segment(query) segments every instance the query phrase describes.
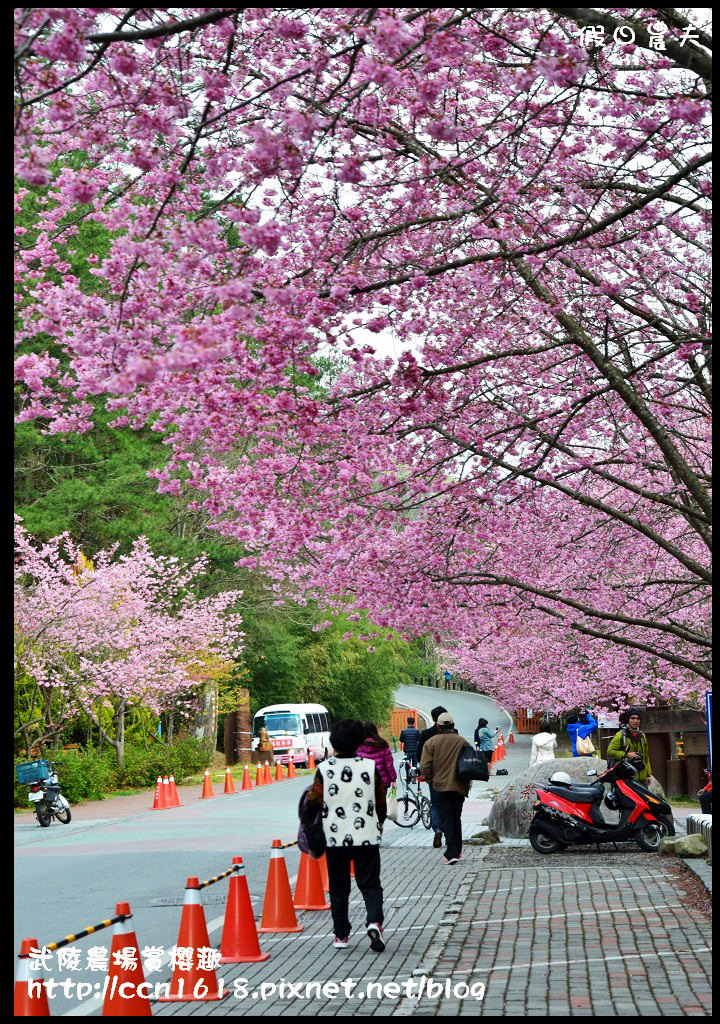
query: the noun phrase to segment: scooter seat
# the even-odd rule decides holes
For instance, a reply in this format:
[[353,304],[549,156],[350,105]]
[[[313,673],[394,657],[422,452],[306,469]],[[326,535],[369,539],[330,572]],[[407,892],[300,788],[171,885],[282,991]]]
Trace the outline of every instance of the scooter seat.
[[602,783],[596,783],[587,785],[554,785],[550,784],[547,786],[548,792],[561,797],[571,802],[584,803],[593,803],[603,797],[604,793],[604,787]]

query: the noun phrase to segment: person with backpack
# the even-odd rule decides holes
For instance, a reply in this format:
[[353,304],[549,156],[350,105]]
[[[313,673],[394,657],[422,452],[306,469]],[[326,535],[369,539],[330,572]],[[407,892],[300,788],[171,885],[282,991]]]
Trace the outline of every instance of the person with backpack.
[[570,737],[573,757],[586,756],[592,756],[595,752],[595,748],[589,736],[598,729],[598,723],[587,707],[583,713],[571,715],[568,720],[567,731]]
[[365,733],[365,737],[357,752],[357,756],[373,760],[383,782],[387,789],[397,780],[397,773],[394,763],[393,756],[388,743],[380,736],[376,724],[370,721],[362,722]]
[[462,844],[462,832],[461,819],[463,804],[469,794],[470,782],[459,778],[457,774],[457,761],[462,750],[470,744],[454,730],[454,720],[449,713],[441,713],[437,719],[437,733],[424,744],[420,764],[421,772],[430,785],[433,796],[433,803],[438,815],[440,831],[444,834],[446,843],[445,862],[449,865],[457,864],[461,856]]
[[413,767],[417,767],[418,764],[417,753],[418,744],[420,739],[420,732],[415,726],[415,721],[414,717],[407,717],[407,727],[402,730],[399,737],[402,751]]
[[351,928],[348,913],[351,884],[350,867],[354,864],[355,878],[364,900],[366,909],[366,929],[372,951],[381,952],[385,949],[383,933],[383,892],[380,880],[380,840],[387,811],[385,786],[373,759],[358,756],[358,749],[367,736],[365,724],[355,719],[343,719],[333,724],[329,739],[335,753],[319,765],[306,799],[306,820],[319,816],[322,822],[329,882],[335,948],[348,949]]

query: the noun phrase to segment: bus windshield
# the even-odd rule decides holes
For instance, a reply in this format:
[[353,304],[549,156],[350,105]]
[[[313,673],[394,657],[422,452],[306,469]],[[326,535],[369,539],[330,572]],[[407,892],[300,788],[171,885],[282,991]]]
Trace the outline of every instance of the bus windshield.
[[[264,724],[269,736],[286,735],[302,735],[303,731],[299,714],[277,713],[270,712],[264,716],[264,723],[261,722],[260,725]],[[259,726],[256,721],[256,729],[259,733]]]

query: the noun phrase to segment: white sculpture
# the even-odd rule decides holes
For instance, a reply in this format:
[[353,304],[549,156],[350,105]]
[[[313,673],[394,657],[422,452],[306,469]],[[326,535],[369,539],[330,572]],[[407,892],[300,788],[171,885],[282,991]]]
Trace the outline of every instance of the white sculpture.
[[533,736],[531,748],[530,762],[530,766],[547,761],[554,760],[555,756],[554,752],[557,745],[556,734],[554,733],[541,732]]

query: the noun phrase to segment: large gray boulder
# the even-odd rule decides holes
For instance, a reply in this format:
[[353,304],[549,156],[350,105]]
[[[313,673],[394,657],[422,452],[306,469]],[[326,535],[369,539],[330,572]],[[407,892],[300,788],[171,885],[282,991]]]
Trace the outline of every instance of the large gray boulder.
[[[555,772],[566,772],[574,783],[589,784],[597,781],[596,777],[588,777],[586,772],[593,767],[599,775],[607,769],[607,761],[596,757],[558,758],[531,766],[505,787],[495,800],[485,824],[495,829],[500,835],[518,838],[527,838],[529,826],[534,814],[533,803],[537,798],[536,787],[546,783]],[[602,814],[606,821],[613,824],[619,820],[619,812],[610,810],[603,805]],[[650,786],[650,791],[664,799],[663,790],[654,779]]]
[[706,856],[708,853],[708,845],[706,839],[700,834],[695,833],[684,836],[664,839],[661,844],[660,851],[663,854],[675,855],[687,858]]

